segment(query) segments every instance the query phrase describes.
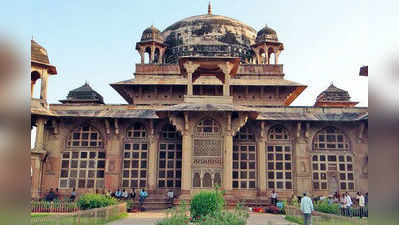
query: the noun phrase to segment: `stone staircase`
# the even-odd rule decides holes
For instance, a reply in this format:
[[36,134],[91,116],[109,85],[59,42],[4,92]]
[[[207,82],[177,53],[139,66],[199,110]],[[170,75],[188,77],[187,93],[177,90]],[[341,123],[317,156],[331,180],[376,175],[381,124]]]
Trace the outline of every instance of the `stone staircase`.
[[[143,205],[146,210],[153,210],[166,209],[174,205],[171,205],[170,201],[168,201],[167,192],[152,192],[154,193],[149,193],[148,197],[145,200]],[[136,198],[135,204],[138,206],[139,204],[139,198]],[[179,195],[175,193],[175,197],[177,197]]]

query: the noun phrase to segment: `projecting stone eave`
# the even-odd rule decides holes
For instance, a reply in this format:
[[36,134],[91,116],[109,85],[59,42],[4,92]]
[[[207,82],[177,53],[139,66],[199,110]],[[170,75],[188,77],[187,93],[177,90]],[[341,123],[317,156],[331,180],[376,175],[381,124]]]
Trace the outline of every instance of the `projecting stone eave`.
[[126,90],[126,87],[131,80],[125,80],[127,81],[122,81],[114,83],[108,84],[116,91],[117,91],[120,96],[129,104],[134,104],[133,98],[131,98]]

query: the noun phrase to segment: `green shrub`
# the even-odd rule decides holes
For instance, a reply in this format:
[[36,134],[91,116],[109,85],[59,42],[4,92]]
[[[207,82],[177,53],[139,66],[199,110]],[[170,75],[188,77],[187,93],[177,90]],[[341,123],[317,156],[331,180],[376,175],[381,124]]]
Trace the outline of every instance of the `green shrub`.
[[211,215],[215,215],[215,213],[220,213],[224,206],[224,200],[222,192],[221,192],[217,189],[213,190],[215,191],[202,191],[194,196],[191,201],[191,204],[190,209],[191,215],[194,220],[198,219],[209,214]]
[[157,221],[157,225],[178,225],[189,224],[190,222],[190,218],[186,215],[187,209],[186,203],[184,201],[183,204],[173,209],[168,210],[167,216],[168,217],[158,222]]
[[108,197],[104,195],[98,194],[85,194],[81,196],[80,197],[78,201],[78,206],[81,207],[79,208],[84,210],[88,209],[99,208],[108,206],[113,205],[117,203],[117,200],[111,197]]
[[339,204],[336,203],[328,204],[328,200],[326,199],[319,201],[314,205],[315,210],[320,212],[332,214],[338,214],[339,210]]
[[219,211],[212,215],[213,214],[209,214],[206,216],[202,217],[200,221],[198,221],[198,225],[246,225],[249,215],[247,210],[238,205],[234,211],[233,212],[227,211]]

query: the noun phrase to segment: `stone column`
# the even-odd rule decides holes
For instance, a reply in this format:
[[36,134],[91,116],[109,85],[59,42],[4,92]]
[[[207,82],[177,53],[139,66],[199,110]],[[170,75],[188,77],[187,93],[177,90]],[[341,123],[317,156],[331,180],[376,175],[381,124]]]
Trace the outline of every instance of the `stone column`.
[[257,173],[258,181],[257,179],[258,189],[258,195],[261,196],[265,196],[266,194],[266,152],[265,154],[266,148],[266,141],[264,129],[264,121],[261,121],[260,125],[261,127],[260,132],[257,139],[257,144],[256,148],[257,154]]
[[281,52],[280,50],[277,50],[275,54],[275,64],[279,64],[278,63],[279,56]]
[[225,76],[225,81],[223,85],[223,95],[226,96],[230,96],[230,74],[233,67],[233,64],[229,63],[231,62],[227,62],[224,64],[218,64],[218,67],[221,69]]
[[[182,134],[182,169],[181,186],[181,190],[183,195],[183,198],[189,197],[191,193],[192,183],[192,167],[191,169],[192,161],[192,134],[190,131],[189,126],[190,128],[189,121],[189,116],[188,112],[184,112],[184,120],[175,120],[175,123],[173,123]],[[184,197],[185,194],[186,197]]]
[[224,169],[223,182],[223,186],[225,191],[228,192],[232,190],[232,175],[233,155],[233,133],[232,128],[231,113],[229,112],[227,113],[226,114],[226,120],[227,118],[226,129],[224,139],[224,153],[223,157]]
[[155,60],[154,54],[155,56],[155,46],[153,46],[155,45],[151,46],[151,50],[150,61],[149,63],[154,63],[154,58]]
[[256,149],[258,154],[257,155],[257,164],[258,182],[257,180],[258,186],[258,194],[261,196],[265,196],[266,192],[266,166],[265,168],[266,160],[266,155],[265,151],[266,147],[265,141],[266,141],[264,137],[257,139],[257,149]]
[[[306,124],[306,130],[304,133],[301,128],[302,127],[300,122],[297,123],[295,147],[293,158],[293,163],[295,163],[296,181],[296,187],[297,188],[293,187],[297,194],[300,194],[304,192],[312,192],[312,181],[310,163],[311,158],[310,151],[307,150],[308,143],[307,142],[311,141],[309,137],[309,132],[310,126]],[[303,137],[302,133],[306,134]]]
[[118,188],[120,188],[121,182],[121,173],[123,166],[122,161],[123,163],[123,150],[121,150],[121,146],[123,146],[123,139],[119,132],[119,125],[117,120],[114,120],[114,124],[115,130],[111,130],[110,121],[106,119],[104,124],[106,128],[106,132],[103,139],[107,139],[106,145],[104,146],[106,154],[106,165],[104,177],[104,190],[105,192],[109,190],[114,191]]
[[181,179],[182,183],[181,186],[182,192],[186,194],[190,193],[192,185],[192,173],[191,169],[192,153],[192,138],[191,134],[188,133],[190,132],[184,132],[182,139],[182,146],[183,150],[182,155],[182,175]]
[[34,86],[36,82],[36,80],[31,80],[31,99],[33,96],[34,90]]
[[39,199],[41,194],[41,189],[40,185],[41,181],[41,174],[42,168],[41,155],[45,155],[44,154],[36,153],[31,153],[31,190],[32,198],[37,199]]
[[141,64],[144,64],[145,60],[144,59],[144,51],[143,47],[140,47],[139,49],[139,53],[141,57]]
[[224,137],[224,154],[223,158],[224,166],[224,171],[223,182],[224,190],[228,192],[232,190],[232,168],[233,162],[232,158],[233,143],[233,137],[231,133],[232,132],[226,132],[225,136]]
[[48,77],[47,70],[43,70],[42,74],[41,75],[41,86],[40,99],[48,100],[47,99],[47,93],[48,81]]
[[187,96],[192,96],[193,94],[193,86],[192,75],[195,71],[200,65],[198,64],[194,64],[190,61],[189,61],[184,64],[184,67],[187,72],[187,81],[188,79],[187,88]]
[[35,143],[34,150],[36,151],[40,151],[44,150],[44,126],[46,122],[46,119],[42,118],[38,118],[36,122],[36,132]]
[[157,160],[159,140],[158,136],[155,134],[154,129],[151,124],[152,129],[151,134],[149,137],[149,144],[148,165],[148,185],[149,191],[155,191],[157,188],[157,184],[156,180],[157,174],[157,164],[158,160]]

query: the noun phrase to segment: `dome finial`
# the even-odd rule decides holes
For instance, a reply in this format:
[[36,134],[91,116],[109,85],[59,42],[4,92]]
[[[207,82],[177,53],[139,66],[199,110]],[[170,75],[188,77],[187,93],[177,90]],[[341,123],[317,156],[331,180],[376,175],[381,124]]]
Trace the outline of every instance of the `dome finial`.
[[209,1],[208,8],[208,15],[211,15],[212,14],[211,1]]

